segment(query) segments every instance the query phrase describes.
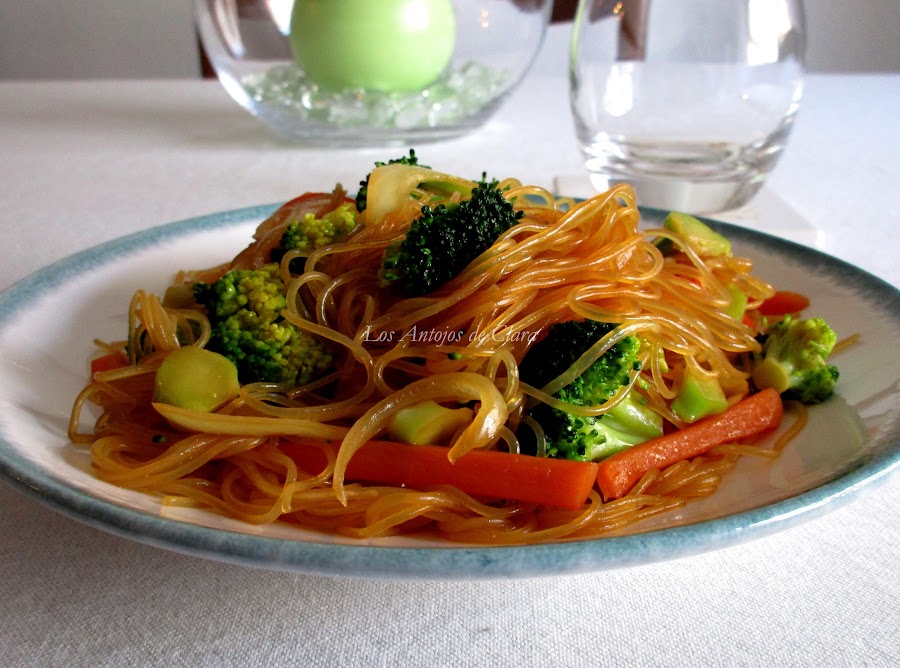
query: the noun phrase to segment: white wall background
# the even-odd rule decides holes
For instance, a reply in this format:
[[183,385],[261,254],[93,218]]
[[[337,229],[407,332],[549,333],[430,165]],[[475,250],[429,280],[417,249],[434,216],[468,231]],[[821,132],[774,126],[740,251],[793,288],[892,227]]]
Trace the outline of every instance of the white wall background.
[[155,78],[200,77],[200,59],[193,24],[191,0],[0,0],[0,79]]
[[[188,0],[0,0],[0,79],[155,78],[188,78],[200,76],[199,53],[192,21],[192,2]],[[900,0],[805,0],[809,31],[808,64],[810,71],[824,72],[871,71],[900,71]]]

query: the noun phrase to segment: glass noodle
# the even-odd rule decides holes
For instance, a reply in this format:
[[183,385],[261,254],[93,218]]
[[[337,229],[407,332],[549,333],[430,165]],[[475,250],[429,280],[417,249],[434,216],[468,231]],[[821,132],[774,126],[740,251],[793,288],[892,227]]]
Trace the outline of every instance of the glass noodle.
[[[335,358],[334,372],[301,388],[263,382],[243,386],[237,399],[208,415],[152,405],[154,373],[165,356],[180,345],[205,346],[211,326],[202,310],[166,308],[158,297],[139,290],[130,308],[129,367],[96,373],[76,402],[69,430],[72,441],[89,445],[97,476],[114,484],[161,496],[167,505],[205,507],[254,524],[285,520],[315,530],[366,538],[413,531],[478,544],[518,544],[582,538],[618,530],[712,492],[741,455],[771,453],[760,447],[722,448],[647,476],[624,498],[605,502],[595,490],[581,510],[566,510],[470,496],[447,486],[419,490],[346,480],[347,465],[366,442],[380,436],[397,410],[426,399],[475,407],[472,419],[447,445],[451,462],[478,448],[518,452],[521,429],[534,430],[541,449],[540,427],[524,414],[533,401],[560,404],[553,396],[625,335],[643,338],[642,369],[633,373],[632,390],[643,394],[651,408],[677,427],[683,426],[669,407],[677,376],[686,367],[718,378],[732,404],[750,391],[740,355],[756,350],[755,329],[723,313],[731,298],[725,286],[733,283],[748,297],[751,310],[774,292],[771,286],[751,275],[752,261],[738,257],[701,258],[684,246],[677,260],[663,256],[652,240],[676,237],[664,230],[642,230],[633,190],[623,185],[582,202],[555,197],[543,189],[508,179],[499,185],[524,217],[447,285],[424,297],[403,297],[380,282],[378,270],[386,247],[400,239],[420,209],[416,202],[354,232],[346,242],[326,246],[303,256],[304,271],[298,276],[288,270],[301,253],[287,252],[280,264],[288,295],[287,320],[330,345]],[[518,365],[531,344],[554,323],[585,318],[620,324],[547,387],[533,387],[519,380]],[[250,246],[233,260],[212,269],[181,272],[175,285],[214,280],[231,269],[261,267],[287,223],[270,219],[261,224]],[[323,467],[305,471],[284,447],[299,440],[320,444]],[[101,415],[89,431],[84,431],[82,413],[88,403],[100,406]],[[323,214],[346,200],[343,190],[320,197]],[[625,393],[598,407],[573,407],[580,415],[602,415]],[[185,330],[196,333],[190,341],[178,338]],[[336,453],[327,440],[341,442]]]

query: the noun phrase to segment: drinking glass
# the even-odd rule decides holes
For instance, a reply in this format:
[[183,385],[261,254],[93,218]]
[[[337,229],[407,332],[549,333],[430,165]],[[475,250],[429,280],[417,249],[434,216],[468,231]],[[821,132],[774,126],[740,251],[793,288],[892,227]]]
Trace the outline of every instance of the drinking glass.
[[570,95],[575,128],[592,182],[599,190],[623,181],[633,184],[640,204],[695,213],[713,213],[742,206],[758,191],[785,148],[802,95],[805,30],[802,0],[580,0],[574,23],[570,57]]

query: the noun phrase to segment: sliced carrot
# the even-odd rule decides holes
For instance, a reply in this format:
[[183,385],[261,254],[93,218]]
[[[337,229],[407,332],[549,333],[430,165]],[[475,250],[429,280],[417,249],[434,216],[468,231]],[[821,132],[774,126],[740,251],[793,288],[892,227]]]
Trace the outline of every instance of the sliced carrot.
[[763,302],[758,309],[761,314],[767,316],[780,316],[797,314],[809,307],[811,301],[806,296],[799,293],[788,291],[777,291],[773,296]]
[[612,499],[623,496],[648,472],[654,469],[662,469],[683,460],[698,456],[715,446],[755,435],[776,427],[780,423],[783,412],[783,405],[779,394],[774,389],[768,389],[747,397],[720,414],[703,419],[683,429],[626,449],[600,462],[597,483],[605,498]]
[[91,359],[90,367],[92,376],[96,373],[122,368],[128,365],[128,357],[124,352],[114,351],[103,355],[97,358]]
[[[413,445],[384,441],[370,441],[357,451],[350,460],[345,478],[349,480],[405,486],[419,489],[448,484],[470,495],[572,509],[582,508],[596,480],[598,464],[479,450],[468,452],[453,463],[448,460],[446,447],[427,445]],[[325,467],[326,458],[321,446],[326,445],[336,453],[340,442],[305,439],[288,439],[282,445],[282,450],[308,473],[317,473]]]

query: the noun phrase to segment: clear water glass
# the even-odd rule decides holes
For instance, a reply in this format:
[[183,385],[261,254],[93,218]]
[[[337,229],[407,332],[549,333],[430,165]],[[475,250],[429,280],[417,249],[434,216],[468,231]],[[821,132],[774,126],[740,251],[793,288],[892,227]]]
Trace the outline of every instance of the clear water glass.
[[580,0],[574,24],[570,56],[571,105],[577,135],[591,179],[599,190],[623,181],[633,184],[641,205],[699,213],[712,213],[739,207],[752,198],[775,166],[786,145],[802,95],[805,30],[802,0]]

